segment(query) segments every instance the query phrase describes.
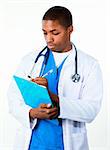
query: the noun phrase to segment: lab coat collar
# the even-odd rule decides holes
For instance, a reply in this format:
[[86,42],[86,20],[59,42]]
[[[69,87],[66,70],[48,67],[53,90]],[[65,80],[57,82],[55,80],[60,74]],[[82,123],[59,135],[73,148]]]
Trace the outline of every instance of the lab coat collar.
[[72,48],[71,52],[67,58],[64,64],[64,66],[69,65],[67,64],[71,65],[70,64],[75,62],[75,56],[76,54],[75,49],[73,44],[72,43]]

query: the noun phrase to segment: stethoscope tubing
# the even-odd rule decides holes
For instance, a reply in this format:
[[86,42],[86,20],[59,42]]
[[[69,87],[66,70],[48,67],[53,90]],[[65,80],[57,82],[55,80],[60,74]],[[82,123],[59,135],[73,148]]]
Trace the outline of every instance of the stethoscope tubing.
[[[43,74],[43,72],[46,66],[49,56],[50,51],[48,47],[46,46],[45,46],[40,53],[39,53],[34,62],[34,64],[31,70],[29,75],[28,76],[30,79],[31,77],[31,75],[34,69],[35,65],[37,62],[40,56],[44,56],[44,58],[41,70],[43,71],[40,73],[40,76],[44,75]],[[77,49],[75,45],[73,44],[75,51],[75,73],[76,74],[72,75],[71,79],[72,77],[72,81],[76,83],[79,82],[80,78],[80,75],[78,73],[78,62],[77,53]],[[41,54],[45,51],[46,48],[47,50],[45,54]]]

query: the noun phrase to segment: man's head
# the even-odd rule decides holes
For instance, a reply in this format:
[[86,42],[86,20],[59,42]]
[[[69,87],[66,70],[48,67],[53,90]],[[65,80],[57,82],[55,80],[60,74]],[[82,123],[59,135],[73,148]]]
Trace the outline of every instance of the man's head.
[[54,6],[56,7],[53,7],[48,10],[47,11],[44,15],[42,20],[53,20],[53,21],[57,20],[59,23],[61,25],[66,28],[72,25],[72,17],[71,13],[67,8],[59,6]]
[[54,6],[56,7],[53,7],[48,10],[47,11],[44,15],[42,21],[43,19],[42,24],[42,29],[44,33],[44,36],[47,43],[47,46],[53,51],[64,52],[70,50],[71,48],[70,35],[73,30],[72,21],[72,17],[71,13],[67,8],[59,6]]

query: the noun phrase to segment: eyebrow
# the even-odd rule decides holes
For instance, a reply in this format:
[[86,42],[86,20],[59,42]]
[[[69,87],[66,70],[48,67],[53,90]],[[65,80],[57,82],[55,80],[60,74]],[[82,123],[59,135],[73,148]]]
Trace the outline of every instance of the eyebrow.
[[[51,30],[48,32],[53,32],[57,30],[55,29]],[[42,29],[42,31],[46,32],[46,30]]]

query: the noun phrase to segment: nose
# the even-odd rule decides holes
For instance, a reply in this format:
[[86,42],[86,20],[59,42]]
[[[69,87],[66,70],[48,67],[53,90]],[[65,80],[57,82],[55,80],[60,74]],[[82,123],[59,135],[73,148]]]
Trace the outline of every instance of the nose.
[[51,34],[47,34],[46,38],[46,42],[49,43],[53,42],[54,40]]

